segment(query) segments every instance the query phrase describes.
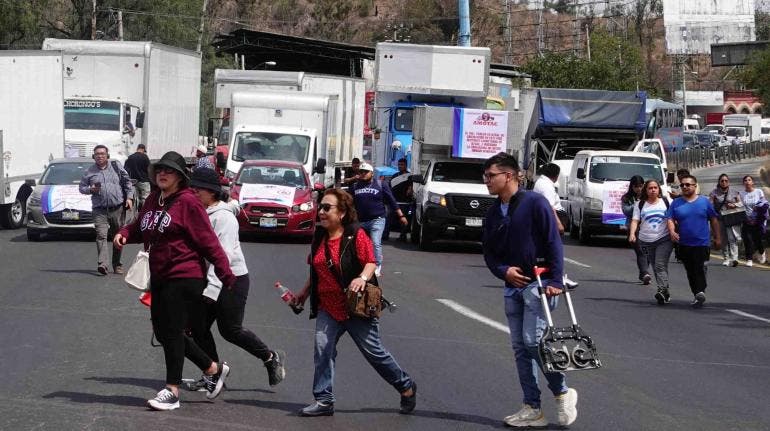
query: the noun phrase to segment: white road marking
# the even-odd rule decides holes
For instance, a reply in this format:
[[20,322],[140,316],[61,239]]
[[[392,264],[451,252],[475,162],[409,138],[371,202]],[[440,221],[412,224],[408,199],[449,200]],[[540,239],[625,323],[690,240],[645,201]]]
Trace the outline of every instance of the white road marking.
[[770,323],[770,319],[763,318],[755,315],[738,310],[734,309],[727,309],[725,310],[729,312],[740,316],[749,318],[761,321],[763,322]]
[[591,268],[591,266],[577,261],[569,258],[564,257],[563,260],[566,262],[582,267],[587,268]]
[[435,299],[439,302],[447,306],[457,312],[465,316],[503,332],[510,334],[508,326],[502,323],[498,322],[480,314],[475,311],[452,300],[446,299]]

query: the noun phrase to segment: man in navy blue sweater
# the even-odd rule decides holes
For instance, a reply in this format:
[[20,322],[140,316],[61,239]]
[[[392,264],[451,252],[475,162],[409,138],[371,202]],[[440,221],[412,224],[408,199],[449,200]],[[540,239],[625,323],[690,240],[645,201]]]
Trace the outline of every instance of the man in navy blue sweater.
[[[547,426],[548,422],[542,412],[538,384],[538,367],[543,370],[538,351],[538,345],[547,324],[540,300],[533,269],[535,265],[548,267],[550,272],[544,273],[542,279],[552,311],[556,306],[558,295],[562,293],[563,247],[553,211],[547,199],[536,193],[519,190],[518,176],[519,168],[515,157],[504,153],[500,153],[485,161],[483,179],[490,193],[499,197],[487,213],[484,228],[483,247],[486,264],[495,276],[505,281],[504,296],[506,314],[520,382],[524,396],[524,405],[521,410],[505,418],[504,422],[511,427],[532,427]],[[577,391],[567,387],[564,373],[544,373],[550,389],[556,398],[558,421],[560,425],[566,426],[574,422],[577,416]]]
[[406,225],[408,221],[399,207],[387,183],[373,179],[373,167],[367,163],[362,163],[359,168],[359,179],[353,186],[351,190],[354,197],[355,206],[361,226],[369,235],[373,243],[377,266],[375,274],[380,277],[382,264],[382,236],[385,228],[386,218],[386,205],[398,215],[401,225]]

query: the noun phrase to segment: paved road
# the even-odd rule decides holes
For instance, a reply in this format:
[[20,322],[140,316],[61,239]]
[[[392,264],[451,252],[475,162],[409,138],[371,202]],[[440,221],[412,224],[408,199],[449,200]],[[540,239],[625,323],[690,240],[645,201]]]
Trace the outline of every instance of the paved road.
[[[297,318],[281,304],[271,285],[278,278],[291,288],[300,286],[306,275],[306,243],[251,242],[243,244],[253,283],[245,322],[271,345],[288,351],[288,377],[280,386],[269,388],[263,367],[244,352],[218,339],[221,356],[232,364],[234,372],[227,391],[212,403],[202,393],[184,394],[183,408],[171,413],[148,412],[143,402],[163,386],[162,350],[150,347],[149,313],[117,276],[97,277],[94,270],[95,246],[84,238],[28,244],[22,231],[0,231],[0,361],[4,366],[0,397],[0,429],[157,429],[161,427],[277,430],[331,429],[340,430],[477,430],[502,428],[501,418],[519,408],[521,397],[507,334],[499,328],[504,321],[501,284],[487,272],[477,246],[444,245],[438,252],[424,253],[394,241],[385,246],[384,284],[389,297],[400,304],[399,312],[382,317],[383,342],[420,385],[418,406],[414,416],[398,416],[398,396],[369,367],[347,337],[340,342],[335,390],[338,398],[335,417],[307,419],[295,417],[294,412],[312,400],[312,324],[304,315]],[[579,419],[570,429],[667,430],[770,430],[770,413],[764,393],[770,382],[770,274],[768,267],[724,268],[715,259],[709,269],[708,301],[704,310],[689,309],[690,296],[682,266],[671,263],[672,304],[658,308],[653,299],[654,288],[637,284],[633,255],[621,238],[599,237],[588,247],[567,241],[568,274],[582,283],[573,299],[582,325],[596,340],[605,366],[602,370],[571,373],[568,381],[580,392]],[[493,321],[484,323],[457,312],[438,300],[451,300]],[[543,398],[547,416],[555,422],[552,398]],[[124,261],[130,260],[137,248],[129,247]],[[567,322],[563,308],[556,315],[559,322]],[[185,375],[198,375],[188,362]]]

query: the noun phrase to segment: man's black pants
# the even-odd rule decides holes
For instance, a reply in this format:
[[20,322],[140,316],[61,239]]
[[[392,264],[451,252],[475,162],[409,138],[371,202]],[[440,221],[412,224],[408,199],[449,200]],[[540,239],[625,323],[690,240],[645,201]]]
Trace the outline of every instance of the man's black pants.
[[679,256],[685,268],[688,280],[692,293],[696,294],[700,292],[704,292],[707,286],[706,277],[706,270],[705,263],[710,259],[710,248],[707,246],[691,246],[679,245]]

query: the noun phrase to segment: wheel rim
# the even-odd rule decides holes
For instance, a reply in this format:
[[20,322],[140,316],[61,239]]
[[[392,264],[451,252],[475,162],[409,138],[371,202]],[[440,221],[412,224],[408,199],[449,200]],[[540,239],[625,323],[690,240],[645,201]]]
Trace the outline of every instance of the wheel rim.
[[11,217],[14,224],[18,224],[22,222],[23,216],[23,207],[21,201],[17,199],[11,206]]

